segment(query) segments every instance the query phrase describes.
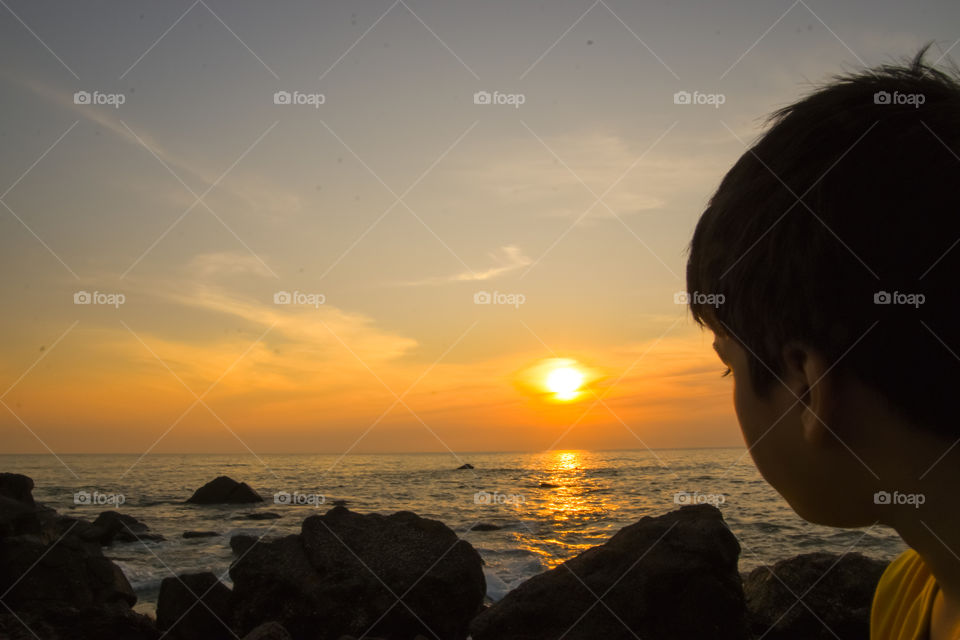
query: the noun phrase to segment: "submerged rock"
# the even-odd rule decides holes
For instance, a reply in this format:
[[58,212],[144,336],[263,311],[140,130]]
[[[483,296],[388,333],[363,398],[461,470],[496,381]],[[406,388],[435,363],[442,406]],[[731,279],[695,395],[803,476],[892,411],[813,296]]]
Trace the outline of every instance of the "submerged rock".
[[490,531],[499,530],[504,527],[490,523],[480,522],[473,525],[470,529],[472,531]]
[[743,579],[751,634],[755,638],[762,636],[767,640],[785,640],[800,638],[812,640],[841,638],[845,639],[868,638],[870,613],[874,590],[887,563],[869,558],[857,553],[840,555],[824,553],[811,553],[780,561],[772,566],[757,567]]
[[163,579],[157,601],[157,627],[172,640],[228,640],[236,637],[231,628],[230,590],[210,572],[202,572]]
[[186,502],[197,504],[229,504],[262,502],[263,498],[247,484],[243,482],[238,482],[226,476],[220,476],[196,490]]
[[103,545],[109,545],[115,542],[160,541],[164,540],[163,535],[148,533],[150,527],[129,514],[125,514],[114,511],[104,511],[88,526],[81,529],[78,534],[85,540],[96,541]]
[[551,570],[527,580],[481,614],[470,624],[473,640],[534,640],[563,637],[567,640],[666,638],[673,640],[731,639],[742,640],[745,636],[744,597],[737,568],[740,546],[715,507],[697,504],[655,518],[647,517],[618,531],[607,543],[590,549]]
[[469,463],[466,463],[457,468],[457,470],[467,470],[474,469],[473,465]]
[[278,519],[282,517],[281,514],[276,513],[272,512],[255,512],[251,513],[245,514],[240,518],[251,520],[263,520]]
[[479,611],[486,588],[479,554],[443,523],[402,511],[389,516],[355,513],[337,506],[326,513],[304,519],[300,534],[254,544],[235,536],[231,542],[235,551],[241,546],[246,553],[231,566],[230,574],[234,581],[233,604],[239,632],[243,633],[266,621],[280,621],[295,640],[335,640],[344,635],[369,637],[412,638],[418,633],[444,640],[461,640],[466,637],[468,621]]
[[283,625],[276,622],[267,622],[257,627],[244,636],[242,640],[291,640],[291,637]]
[[222,535],[217,532],[213,531],[185,531],[182,535],[183,538],[188,539],[195,538],[216,537]]

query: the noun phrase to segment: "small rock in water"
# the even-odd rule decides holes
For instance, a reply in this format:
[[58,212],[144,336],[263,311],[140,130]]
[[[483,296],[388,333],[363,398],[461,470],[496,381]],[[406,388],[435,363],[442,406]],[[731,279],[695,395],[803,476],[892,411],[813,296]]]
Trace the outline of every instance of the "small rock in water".
[[197,504],[227,504],[261,502],[263,498],[246,483],[236,481],[226,476],[220,476],[196,490],[186,502]]
[[291,640],[291,637],[285,627],[277,622],[272,621],[262,624],[251,631],[241,640]]
[[547,482],[540,482],[539,485],[540,488],[544,488],[548,489],[557,488],[559,487],[559,485]]
[[480,522],[472,526],[470,530],[475,531],[490,531],[499,530],[504,527],[490,523]]
[[272,512],[254,512],[246,514],[241,518],[252,520],[263,520],[278,519],[282,517],[281,514],[276,513]]
[[209,531],[185,531],[182,535],[183,538],[196,538],[213,537],[220,536],[219,532]]
[[335,506],[346,506],[348,503],[348,501],[344,499],[338,499],[331,502]]
[[473,465],[469,463],[466,463],[457,468],[457,470],[465,470],[474,469]]

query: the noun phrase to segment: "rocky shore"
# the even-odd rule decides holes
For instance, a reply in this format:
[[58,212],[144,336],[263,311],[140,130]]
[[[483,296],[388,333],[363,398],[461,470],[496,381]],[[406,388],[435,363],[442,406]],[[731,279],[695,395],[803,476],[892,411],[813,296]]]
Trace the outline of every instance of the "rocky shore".
[[[235,556],[229,571],[232,589],[210,572],[170,575],[161,585],[155,619],[132,610],[137,598],[122,570],[103,554],[103,545],[159,538],[144,523],[117,511],[102,512],[93,522],[64,516],[32,499],[33,480],[23,475],[0,472],[0,640],[42,639],[197,640],[345,640],[362,638],[392,640],[488,640],[689,639],[752,640],[868,638],[869,602],[885,563],[858,555],[803,554],[742,575],[738,571],[740,545],[714,506],[688,506],[659,517],[646,517],[624,528],[604,543],[522,583],[495,604],[484,604],[486,586],[480,554],[445,524],[410,513],[360,514],[340,505],[304,520],[299,534],[263,539],[238,535],[227,541]],[[247,485],[223,476],[198,489],[189,500],[197,504],[258,502],[259,496]],[[216,532],[184,532],[209,536]]]

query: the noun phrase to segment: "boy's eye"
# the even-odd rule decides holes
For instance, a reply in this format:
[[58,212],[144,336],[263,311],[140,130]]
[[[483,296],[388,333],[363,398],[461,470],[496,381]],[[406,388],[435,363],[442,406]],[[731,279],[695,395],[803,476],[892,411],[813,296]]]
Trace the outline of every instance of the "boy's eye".
[[732,372],[732,371],[730,367],[726,367],[723,371],[721,375],[723,377],[729,376]]

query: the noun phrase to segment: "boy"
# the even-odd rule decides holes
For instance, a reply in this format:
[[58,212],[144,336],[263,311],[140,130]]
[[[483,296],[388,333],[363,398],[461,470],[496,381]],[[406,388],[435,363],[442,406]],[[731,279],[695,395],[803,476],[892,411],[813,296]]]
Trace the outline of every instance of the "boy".
[[960,383],[960,73],[940,71],[923,62],[926,47],[910,62],[843,76],[769,118],[773,126],[728,172],[698,223],[691,242],[687,274],[688,292],[724,294],[722,305],[696,303],[705,297],[690,295],[693,317],[715,333],[714,348],[734,379],[734,405],[747,445],[760,472],[803,519],[837,527],[864,527],[878,522],[893,527],[911,548],[890,564],[877,587],[871,615],[871,639],[960,639],[960,445],[960,416],[956,401]]

